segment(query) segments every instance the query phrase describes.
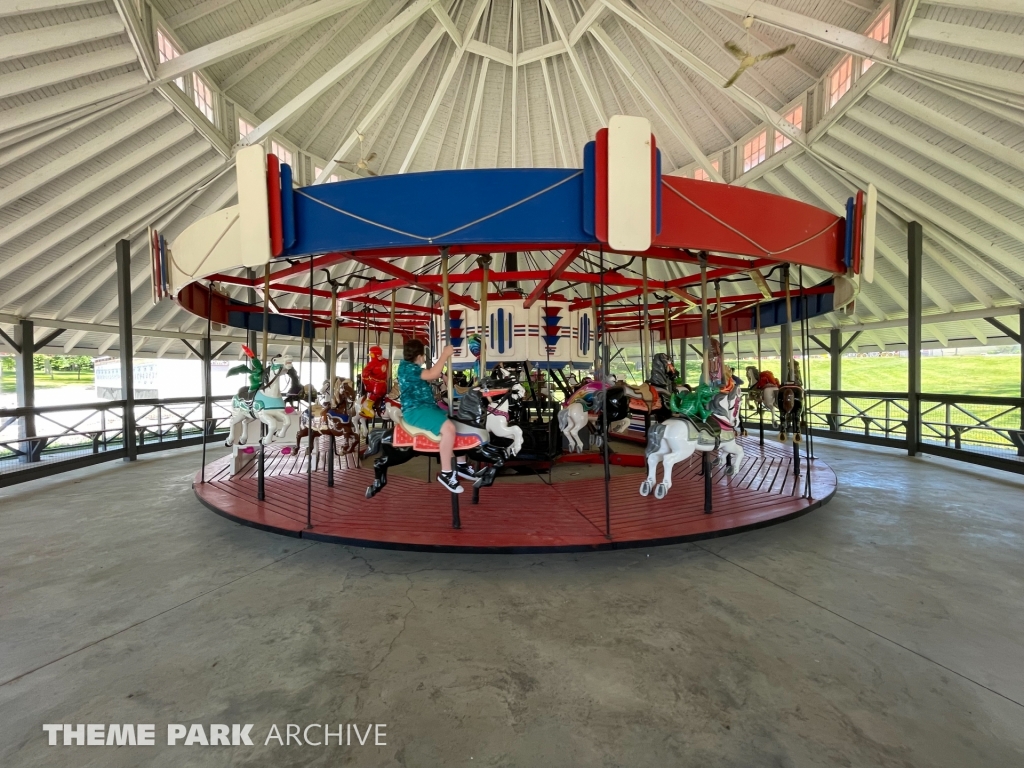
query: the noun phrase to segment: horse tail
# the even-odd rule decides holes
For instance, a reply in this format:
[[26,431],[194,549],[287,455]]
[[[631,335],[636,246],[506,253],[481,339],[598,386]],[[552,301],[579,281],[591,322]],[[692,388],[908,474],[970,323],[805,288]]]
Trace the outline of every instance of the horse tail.
[[376,429],[370,431],[366,439],[367,446],[364,452],[364,457],[368,457],[376,455],[380,450],[385,431],[381,429]]
[[559,410],[557,417],[558,421],[558,426],[560,430],[564,430],[568,424],[568,407]]

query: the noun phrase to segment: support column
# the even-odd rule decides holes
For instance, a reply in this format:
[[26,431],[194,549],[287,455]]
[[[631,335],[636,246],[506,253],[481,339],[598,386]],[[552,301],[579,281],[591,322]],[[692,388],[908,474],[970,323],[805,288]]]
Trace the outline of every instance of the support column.
[[122,239],[115,245],[115,256],[117,275],[119,335],[119,352],[121,364],[121,391],[124,404],[124,414],[122,424],[123,439],[125,448],[125,461],[135,461],[137,454],[135,412],[133,336],[131,289],[131,259],[130,240]]
[[920,401],[921,386],[922,272],[922,253],[923,231],[920,223],[913,221],[908,223],[907,257],[908,264],[908,417],[906,430],[908,455],[913,456],[917,454],[921,436]]
[[348,358],[350,369],[350,376],[348,377],[354,384],[355,380],[355,371],[354,342],[348,342],[347,353],[348,351]]
[[790,293],[790,269],[788,263],[783,266],[783,287],[786,299],[785,305],[786,309],[781,341],[781,350],[780,379],[784,382],[795,380],[790,372],[793,362],[794,353],[792,331],[792,311]]
[[[1018,334],[1021,340],[1020,359],[1020,395],[1024,399],[1024,305],[1019,308],[1019,326]],[[1024,407],[1021,408],[1021,428],[1022,436],[1024,436]],[[1024,456],[1024,443],[1018,449],[1018,455]]]
[[[18,353],[16,357],[16,407],[21,408],[35,408],[34,352],[35,348],[34,323],[30,320],[22,319],[14,328],[14,341],[18,346]],[[24,462],[35,462],[40,460],[41,446],[37,441],[28,440],[19,447],[25,454],[19,459]],[[34,413],[29,413],[19,420],[19,438],[32,438],[36,436],[36,425]]]
[[831,374],[830,379],[830,388],[833,393],[830,400],[830,413],[829,420],[832,431],[839,431],[839,423],[840,397],[836,393],[842,388],[841,381],[841,366],[843,347],[842,330],[834,327],[830,332],[830,342],[829,346]]
[[212,343],[209,337],[201,339],[200,348],[202,360],[202,380],[204,404],[204,434],[208,436],[213,433],[214,429],[212,407]]

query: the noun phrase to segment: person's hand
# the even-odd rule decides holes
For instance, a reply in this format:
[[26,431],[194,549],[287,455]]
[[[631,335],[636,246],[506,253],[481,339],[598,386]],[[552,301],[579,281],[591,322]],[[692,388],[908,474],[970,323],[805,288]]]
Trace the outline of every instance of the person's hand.
[[455,350],[453,346],[449,344],[444,347],[441,352],[441,359],[446,360],[450,358],[455,355]]

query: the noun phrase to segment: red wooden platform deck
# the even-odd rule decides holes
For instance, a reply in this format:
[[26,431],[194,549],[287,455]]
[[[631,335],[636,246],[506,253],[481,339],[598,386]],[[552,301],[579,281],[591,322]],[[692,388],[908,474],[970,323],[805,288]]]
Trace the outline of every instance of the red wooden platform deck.
[[792,447],[773,442],[760,449],[755,438],[744,438],[746,457],[739,476],[726,478],[723,466],[713,471],[713,513],[705,514],[700,455],[675,466],[672,487],[664,500],[640,496],[638,490],[645,471],[616,476],[610,482],[610,537],[606,536],[604,479],[587,479],[555,483],[504,483],[500,476],[492,487],[481,490],[479,504],[473,505],[470,483],[460,497],[462,529],[452,529],[450,494],[436,482],[390,473],[388,486],[373,499],[363,497],[373,478],[373,467],[335,470],[335,487],[328,487],[324,470],[312,476],[311,527],[307,527],[307,477],[305,460],[268,449],[265,472],[266,501],[257,501],[256,461],[232,479],[228,473],[228,456],[206,466],[206,484],[197,476],[194,486],[197,497],[210,509],[239,523],[287,535],[358,545],[422,550],[512,552],[606,549],[670,543],[720,536],[781,522],[811,511],[833,497],[837,482],[833,470],[821,460],[810,460],[811,495],[805,498],[807,462],[801,454],[801,477],[793,476]]

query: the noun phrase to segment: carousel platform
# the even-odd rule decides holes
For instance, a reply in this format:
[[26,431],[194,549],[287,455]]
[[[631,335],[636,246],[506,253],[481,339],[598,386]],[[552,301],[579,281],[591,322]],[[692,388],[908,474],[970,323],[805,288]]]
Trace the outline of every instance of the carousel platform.
[[570,479],[574,472],[555,473],[556,481],[548,485],[542,478],[498,478],[493,486],[481,490],[478,504],[473,504],[471,486],[460,496],[462,528],[452,529],[450,494],[432,479],[391,473],[387,487],[371,500],[363,497],[374,476],[371,466],[335,470],[335,487],[328,487],[326,471],[312,473],[311,526],[307,527],[307,461],[268,447],[265,464],[265,502],[257,501],[256,461],[232,477],[227,456],[206,466],[206,483],[197,474],[193,488],[200,501],[212,511],[241,524],[289,536],[360,546],[439,551],[469,551],[502,553],[612,549],[683,542],[726,535],[786,521],[816,509],[833,497],[837,484],[835,472],[818,458],[809,461],[811,497],[806,497],[808,461],[802,457],[801,477],[794,477],[791,445],[772,442],[761,448],[756,438],[743,438],[746,459],[739,475],[729,479],[721,466],[712,471],[712,514],[704,513],[704,485],[699,454],[675,466],[672,489],[664,500],[639,496],[638,488],[646,470],[617,465],[609,484],[610,508],[610,537],[606,535],[604,477]]

